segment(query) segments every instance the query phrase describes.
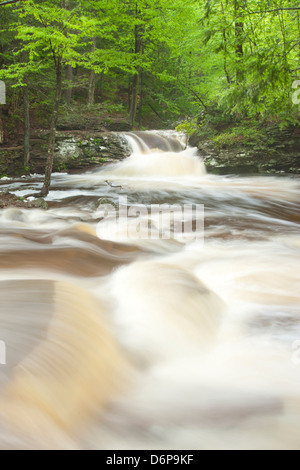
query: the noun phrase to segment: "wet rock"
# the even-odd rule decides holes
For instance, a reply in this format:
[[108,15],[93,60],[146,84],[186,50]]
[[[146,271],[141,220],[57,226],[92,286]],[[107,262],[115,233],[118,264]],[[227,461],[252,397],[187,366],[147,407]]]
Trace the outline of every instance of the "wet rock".
[[190,145],[197,146],[202,157],[207,167],[208,172],[221,175],[230,174],[237,174],[241,175],[246,174],[274,174],[278,175],[291,174],[300,174],[300,140],[293,137],[298,132],[297,128],[291,128],[282,132],[277,125],[265,131],[269,140],[258,145],[254,145],[250,141],[246,144],[239,144],[224,148],[218,148],[213,140],[204,141],[195,135],[190,139]]
[[26,199],[17,197],[13,194],[6,191],[0,191],[0,209],[4,209],[13,207],[18,208],[36,208],[46,210],[48,209],[48,205],[46,201],[42,198],[36,198],[38,199],[30,198]]
[[101,198],[97,203],[97,207],[100,208],[104,208],[106,206],[111,206],[117,209],[119,208],[117,204],[110,199],[108,198]]
[[[130,151],[127,141],[119,134],[111,132],[95,132],[91,131],[85,132],[74,131],[70,132],[57,132],[55,154],[54,159],[53,172],[75,172],[86,171],[95,167],[98,167],[121,160],[130,155]],[[5,148],[0,146],[0,177],[17,176],[24,174],[25,170],[28,174],[30,169],[24,170],[23,153],[23,147],[9,147]],[[33,173],[43,174],[46,166],[48,147],[48,139],[49,135],[42,130],[40,133],[36,133],[31,141],[30,172]]]
[[4,209],[10,207],[18,207],[22,206],[23,203],[14,195],[6,191],[5,192],[1,191],[3,192],[0,192],[0,209]]
[[48,205],[46,201],[42,198],[38,198],[28,203],[28,207],[33,208],[39,208],[45,210],[49,209],[48,208]]

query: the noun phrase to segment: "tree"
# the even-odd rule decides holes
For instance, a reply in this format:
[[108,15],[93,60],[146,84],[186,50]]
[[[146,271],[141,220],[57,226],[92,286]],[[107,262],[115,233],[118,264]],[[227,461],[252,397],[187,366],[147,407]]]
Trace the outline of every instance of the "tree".
[[23,96],[25,132],[24,157],[28,162],[29,122],[29,104],[41,107],[42,98],[35,84],[52,100],[48,159],[43,195],[49,191],[55,144],[55,135],[63,88],[67,103],[87,102],[92,112],[97,99],[97,82],[101,79],[101,96],[112,105],[128,107],[128,121],[132,127],[142,125],[144,117],[159,120],[159,125],[166,126],[187,116],[200,116],[204,113],[211,116],[221,116],[237,120],[243,117],[259,119],[278,119],[296,122],[298,114],[291,98],[293,81],[299,78],[300,62],[300,8],[290,0],[220,0],[208,1],[186,0],[47,0],[6,1],[0,9],[0,18],[3,24],[0,39],[0,78],[7,82],[10,92],[15,89]]
[[85,60],[78,51],[82,45],[82,41],[87,37],[92,36],[97,29],[98,23],[96,18],[87,17],[79,6],[77,2],[68,3],[64,0],[57,1],[51,0],[41,2],[30,0],[19,10],[19,17],[21,21],[15,26],[18,40],[22,41],[23,45],[22,51],[27,52],[29,59],[29,64],[37,64],[41,62],[50,68],[51,62],[55,72],[55,81],[51,120],[50,121],[50,131],[47,164],[46,164],[44,184],[40,196],[45,197],[48,193],[50,188],[51,178],[55,148],[55,139],[58,119],[59,107],[62,91],[62,75],[64,65],[70,65],[74,67],[77,63],[81,63]]
[[[217,0],[207,6],[203,20],[206,38],[206,45],[216,52],[223,52],[226,83],[221,91],[218,108],[227,113],[255,117],[273,117],[280,116],[287,120],[298,119],[293,113],[290,92],[293,79],[293,73],[299,65],[299,16],[298,7],[292,7],[290,0],[229,0],[225,3],[221,0]],[[231,80],[232,76],[236,76],[236,81]]]

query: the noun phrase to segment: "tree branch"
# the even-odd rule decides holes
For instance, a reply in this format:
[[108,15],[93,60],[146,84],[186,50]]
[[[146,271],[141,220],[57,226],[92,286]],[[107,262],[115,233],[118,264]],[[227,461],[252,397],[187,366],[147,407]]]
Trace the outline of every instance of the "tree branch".
[[289,7],[283,8],[285,7],[280,7],[278,8],[269,10],[265,10],[253,12],[249,11],[244,14],[239,15],[239,17],[244,16],[258,14],[270,13],[274,12],[285,11],[299,11],[300,9],[300,7]]
[[[16,3],[22,0],[7,0],[3,2],[0,2],[0,6],[11,4]],[[27,0],[23,0],[21,1],[25,1]]]
[[198,95],[193,88],[191,88],[186,82],[185,84],[183,83],[178,79],[177,79],[180,84],[189,90],[200,103],[204,108],[207,112],[208,111],[208,107],[204,102],[202,98]]

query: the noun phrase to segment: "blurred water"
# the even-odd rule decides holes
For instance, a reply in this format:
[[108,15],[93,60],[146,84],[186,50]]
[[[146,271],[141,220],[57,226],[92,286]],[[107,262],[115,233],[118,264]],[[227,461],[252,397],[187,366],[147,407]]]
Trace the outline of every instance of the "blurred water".
[[[6,343],[6,365],[0,365],[0,448],[200,449],[299,449],[300,421],[300,288],[299,260],[300,186],[298,179],[270,177],[220,177],[207,174],[201,160],[194,149],[186,149],[182,137],[178,141],[175,134],[144,133],[126,136],[135,151],[127,160],[100,170],[79,175],[55,174],[48,199],[49,211],[10,209],[0,211],[0,340]],[[120,219],[118,226],[108,217],[99,239],[99,199],[119,205],[120,199],[129,205],[174,204],[200,204],[205,206],[205,242],[188,235],[185,239],[152,239],[140,235],[147,233],[149,221],[145,215],[140,221],[141,231],[138,237],[128,237],[128,221]],[[0,188],[22,195],[38,191],[43,177],[36,175],[28,179],[0,181]]]

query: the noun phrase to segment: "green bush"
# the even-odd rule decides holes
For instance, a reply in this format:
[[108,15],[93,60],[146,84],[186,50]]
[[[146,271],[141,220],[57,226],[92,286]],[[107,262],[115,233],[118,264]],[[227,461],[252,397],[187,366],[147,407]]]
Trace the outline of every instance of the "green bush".
[[196,132],[198,128],[197,124],[197,120],[195,117],[195,119],[184,121],[177,126],[176,129],[177,132],[183,132],[190,137],[191,136]]
[[256,124],[249,122],[240,126],[229,129],[221,133],[217,136],[212,139],[217,148],[221,148],[228,147],[240,144],[243,145],[251,145],[265,141],[266,138],[263,132],[258,128]]

